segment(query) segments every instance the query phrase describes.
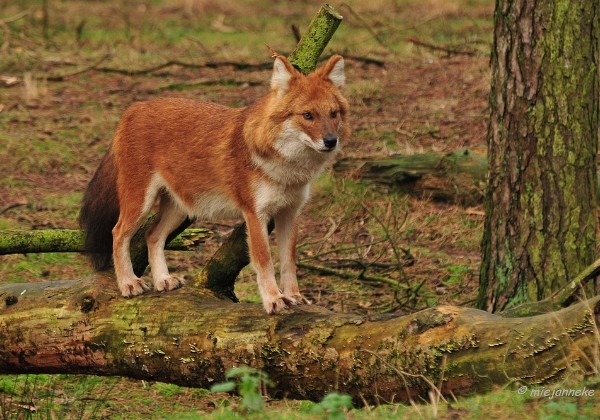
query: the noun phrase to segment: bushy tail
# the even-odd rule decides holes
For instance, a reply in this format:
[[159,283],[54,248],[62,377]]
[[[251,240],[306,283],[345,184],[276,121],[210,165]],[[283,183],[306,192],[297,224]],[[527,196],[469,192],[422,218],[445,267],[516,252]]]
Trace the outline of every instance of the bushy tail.
[[110,149],[105,156],[88,186],[84,196],[79,218],[80,227],[86,232],[85,243],[85,251],[89,256],[95,270],[99,271],[108,269],[111,265],[112,247],[112,229],[116,225],[119,214],[119,208],[117,190],[117,171],[113,154]]

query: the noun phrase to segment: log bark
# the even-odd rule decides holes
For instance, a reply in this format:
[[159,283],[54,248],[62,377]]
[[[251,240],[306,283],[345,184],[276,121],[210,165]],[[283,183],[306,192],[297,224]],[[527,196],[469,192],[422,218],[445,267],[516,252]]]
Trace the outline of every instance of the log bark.
[[481,392],[516,381],[539,385],[558,380],[573,369],[591,371],[597,347],[600,296],[553,313],[524,318],[507,318],[470,308],[446,306],[429,309],[406,316],[387,315],[366,317],[330,312],[317,306],[301,306],[273,316],[265,315],[260,305],[231,302],[205,290],[188,287],[164,294],[152,293],[131,299],[120,298],[112,275],[99,274],[83,282],[61,282],[5,285],[0,288],[0,373],[60,373],[114,375],[169,382],[190,386],[206,387],[223,380],[228,369],[235,366],[246,365],[264,370],[275,383],[274,396],[318,400],[331,391],[349,393],[356,402],[382,403],[426,397],[433,383],[446,395]]

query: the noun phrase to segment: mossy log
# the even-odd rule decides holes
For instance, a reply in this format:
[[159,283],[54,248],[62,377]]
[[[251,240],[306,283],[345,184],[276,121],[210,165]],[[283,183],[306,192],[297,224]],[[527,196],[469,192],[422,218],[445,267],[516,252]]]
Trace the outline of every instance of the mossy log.
[[131,299],[121,298],[112,275],[100,274],[84,282],[60,282],[4,285],[0,287],[0,373],[58,373],[116,375],[202,387],[224,380],[226,371],[235,366],[246,365],[263,369],[276,384],[272,392],[277,397],[320,400],[326,392],[336,391],[351,394],[356,402],[381,403],[387,401],[405,401],[427,396],[433,383],[446,395],[486,391],[497,385],[505,385],[514,381],[539,385],[559,379],[573,369],[590,370],[597,351],[600,297],[552,313],[524,318],[507,318],[470,308],[446,306],[429,309],[406,316],[383,315],[366,317],[332,312],[314,305],[296,307],[277,315],[266,315],[259,304],[236,303],[190,285],[169,293],[151,293]]
[[[0,255],[35,253],[60,252],[84,252],[84,232],[80,230],[68,229],[45,229],[41,230],[4,230],[0,231]],[[168,242],[166,250],[188,250],[201,244],[213,234],[210,230],[203,228],[193,228],[181,232]],[[145,233],[145,228],[140,231]]]
[[485,195],[488,164],[486,155],[469,149],[460,149],[450,153],[435,152],[411,155],[401,155],[382,158],[345,158],[338,161],[334,166],[334,171],[349,177],[375,183],[391,189],[419,197],[469,206],[482,203]]
[[415,155],[402,155],[383,158],[345,158],[338,161],[334,166],[334,171],[353,178],[372,182],[394,190],[424,198],[467,205],[475,205],[483,201],[487,168],[487,159],[485,155],[465,148],[451,153],[439,153],[435,152]]

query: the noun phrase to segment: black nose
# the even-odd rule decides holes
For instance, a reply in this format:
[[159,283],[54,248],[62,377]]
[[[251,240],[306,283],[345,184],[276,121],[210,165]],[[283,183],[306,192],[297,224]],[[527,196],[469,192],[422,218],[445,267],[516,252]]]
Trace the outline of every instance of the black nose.
[[337,136],[331,134],[327,134],[323,139],[325,147],[329,149],[333,149],[337,144],[338,139]]

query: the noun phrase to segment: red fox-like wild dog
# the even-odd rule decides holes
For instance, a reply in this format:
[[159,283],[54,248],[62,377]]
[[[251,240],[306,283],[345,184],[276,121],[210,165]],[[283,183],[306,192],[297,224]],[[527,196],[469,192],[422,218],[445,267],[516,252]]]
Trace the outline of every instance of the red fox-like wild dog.
[[[307,77],[295,69],[285,57],[276,55],[271,78],[271,91],[251,106],[235,108],[183,99],[167,98],[135,103],[127,109],[118,126],[113,142],[86,190],[80,215],[80,225],[86,232],[86,248],[97,271],[108,268],[112,254],[119,289],[124,297],[139,295],[150,288],[133,271],[130,255],[130,242],[158,198],[159,202],[156,222],[147,230],[146,240],[154,290],[168,291],[182,286],[183,280],[169,274],[164,254],[165,239],[188,217],[206,219],[242,216],[247,225],[250,260],[256,272],[259,290],[266,313],[278,312],[287,306],[307,302],[299,292],[296,275],[295,252],[297,228],[295,219],[308,198],[310,183],[336,154],[342,141],[349,137],[348,104],[338,89],[345,84],[344,63],[342,56],[335,55]],[[267,224],[273,218],[280,256],[280,289],[277,284],[269,247]]]

